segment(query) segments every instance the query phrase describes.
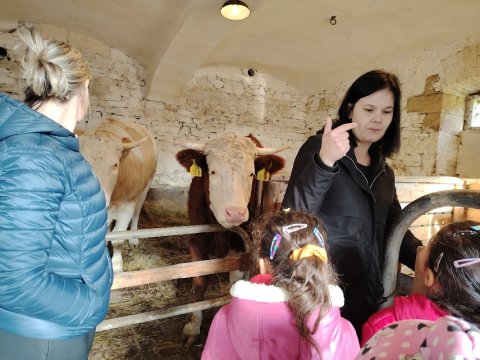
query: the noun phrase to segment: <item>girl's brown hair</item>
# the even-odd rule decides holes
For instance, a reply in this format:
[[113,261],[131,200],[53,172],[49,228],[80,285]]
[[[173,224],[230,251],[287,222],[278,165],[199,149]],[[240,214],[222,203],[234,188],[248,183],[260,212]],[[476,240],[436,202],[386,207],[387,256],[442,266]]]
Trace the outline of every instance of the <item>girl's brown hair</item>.
[[435,284],[428,296],[440,306],[453,315],[464,319],[480,326],[480,263],[477,262],[467,266],[456,267],[456,261],[468,259],[478,259],[480,255],[480,223],[472,221],[464,221],[449,224],[443,227],[431,240],[428,265],[435,275]]
[[[312,335],[317,331],[320,321],[331,307],[331,301],[329,293],[329,285],[337,284],[336,275],[329,263],[315,256],[311,256],[293,260],[290,257],[293,251],[309,244],[316,245],[321,245],[315,231],[315,227],[325,242],[327,238],[325,227],[318,218],[303,212],[281,210],[272,214],[265,214],[258,218],[252,225],[252,234],[254,245],[254,251],[256,255],[255,264],[258,264],[258,257],[270,259],[273,270],[273,284],[287,290],[290,296],[289,302],[292,309],[300,335],[313,346],[319,354],[320,350]],[[308,315],[319,308],[319,313],[311,330],[307,326]],[[272,241],[276,235],[282,236],[273,257],[271,255]],[[286,225],[302,224],[301,229],[291,232],[286,231]]]

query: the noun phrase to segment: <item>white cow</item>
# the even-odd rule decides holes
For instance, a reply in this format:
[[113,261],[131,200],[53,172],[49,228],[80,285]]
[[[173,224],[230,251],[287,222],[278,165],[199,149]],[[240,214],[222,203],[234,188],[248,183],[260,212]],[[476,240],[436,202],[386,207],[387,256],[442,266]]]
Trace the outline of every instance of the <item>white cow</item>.
[[[152,133],[142,125],[113,118],[107,118],[102,120],[96,128],[79,136],[80,150],[92,167],[94,172],[98,178],[105,193],[108,210],[108,222],[110,229],[114,221],[116,221],[112,231],[126,231],[130,223],[130,230],[137,230],[140,211],[156,171],[157,157],[156,141]],[[115,271],[122,271],[122,261],[120,251],[114,251],[113,262]],[[129,240],[130,245],[135,247],[138,243],[138,239]]]

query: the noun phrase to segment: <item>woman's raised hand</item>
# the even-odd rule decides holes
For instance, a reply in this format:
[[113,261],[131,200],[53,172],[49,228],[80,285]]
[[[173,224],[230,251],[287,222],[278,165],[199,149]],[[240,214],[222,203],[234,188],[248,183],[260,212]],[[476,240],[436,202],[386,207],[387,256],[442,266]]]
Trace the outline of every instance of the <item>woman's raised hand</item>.
[[322,138],[322,144],[319,153],[320,158],[325,165],[333,167],[336,161],[344,157],[350,148],[349,135],[348,131],[357,127],[357,123],[349,123],[341,125],[332,130],[332,121],[329,116],[326,121]]

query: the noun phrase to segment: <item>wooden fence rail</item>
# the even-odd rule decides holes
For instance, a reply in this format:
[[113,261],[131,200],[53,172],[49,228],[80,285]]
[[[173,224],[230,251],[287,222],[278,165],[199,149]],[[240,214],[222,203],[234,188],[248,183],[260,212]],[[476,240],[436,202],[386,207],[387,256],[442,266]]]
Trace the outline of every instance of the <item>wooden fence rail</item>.
[[[118,243],[127,239],[138,238],[146,238],[225,231],[231,231],[236,233],[242,238],[245,248],[245,253],[237,256],[178,264],[145,270],[115,273],[112,290],[156,283],[163,281],[228,272],[236,270],[244,271],[244,279],[248,279],[250,275],[251,257],[251,241],[246,231],[239,227],[234,227],[228,230],[218,225],[192,225],[166,228],[144,229],[133,231],[112,232],[107,235],[107,241]],[[138,314],[104,320],[96,327],[97,332],[109,330],[121,327],[170,317],[220,306],[230,301],[230,295],[219,298],[181,305]]]

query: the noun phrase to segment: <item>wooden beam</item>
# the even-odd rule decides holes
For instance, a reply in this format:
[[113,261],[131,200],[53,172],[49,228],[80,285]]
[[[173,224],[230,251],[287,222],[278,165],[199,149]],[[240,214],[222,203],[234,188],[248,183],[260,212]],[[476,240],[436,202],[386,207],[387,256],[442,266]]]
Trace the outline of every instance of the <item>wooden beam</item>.
[[179,315],[221,306],[229,302],[231,297],[228,295],[219,298],[193,303],[172,307],[164,309],[116,318],[105,320],[98,325],[95,332],[100,332],[126,326],[138,324]]
[[218,273],[223,273],[237,270],[248,271],[250,264],[250,254],[242,254],[241,256],[227,257],[220,259],[216,259],[177,264],[163,267],[137,271],[116,273],[113,280],[112,289],[117,289],[155,283],[170,280],[184,278],[188,278]]

